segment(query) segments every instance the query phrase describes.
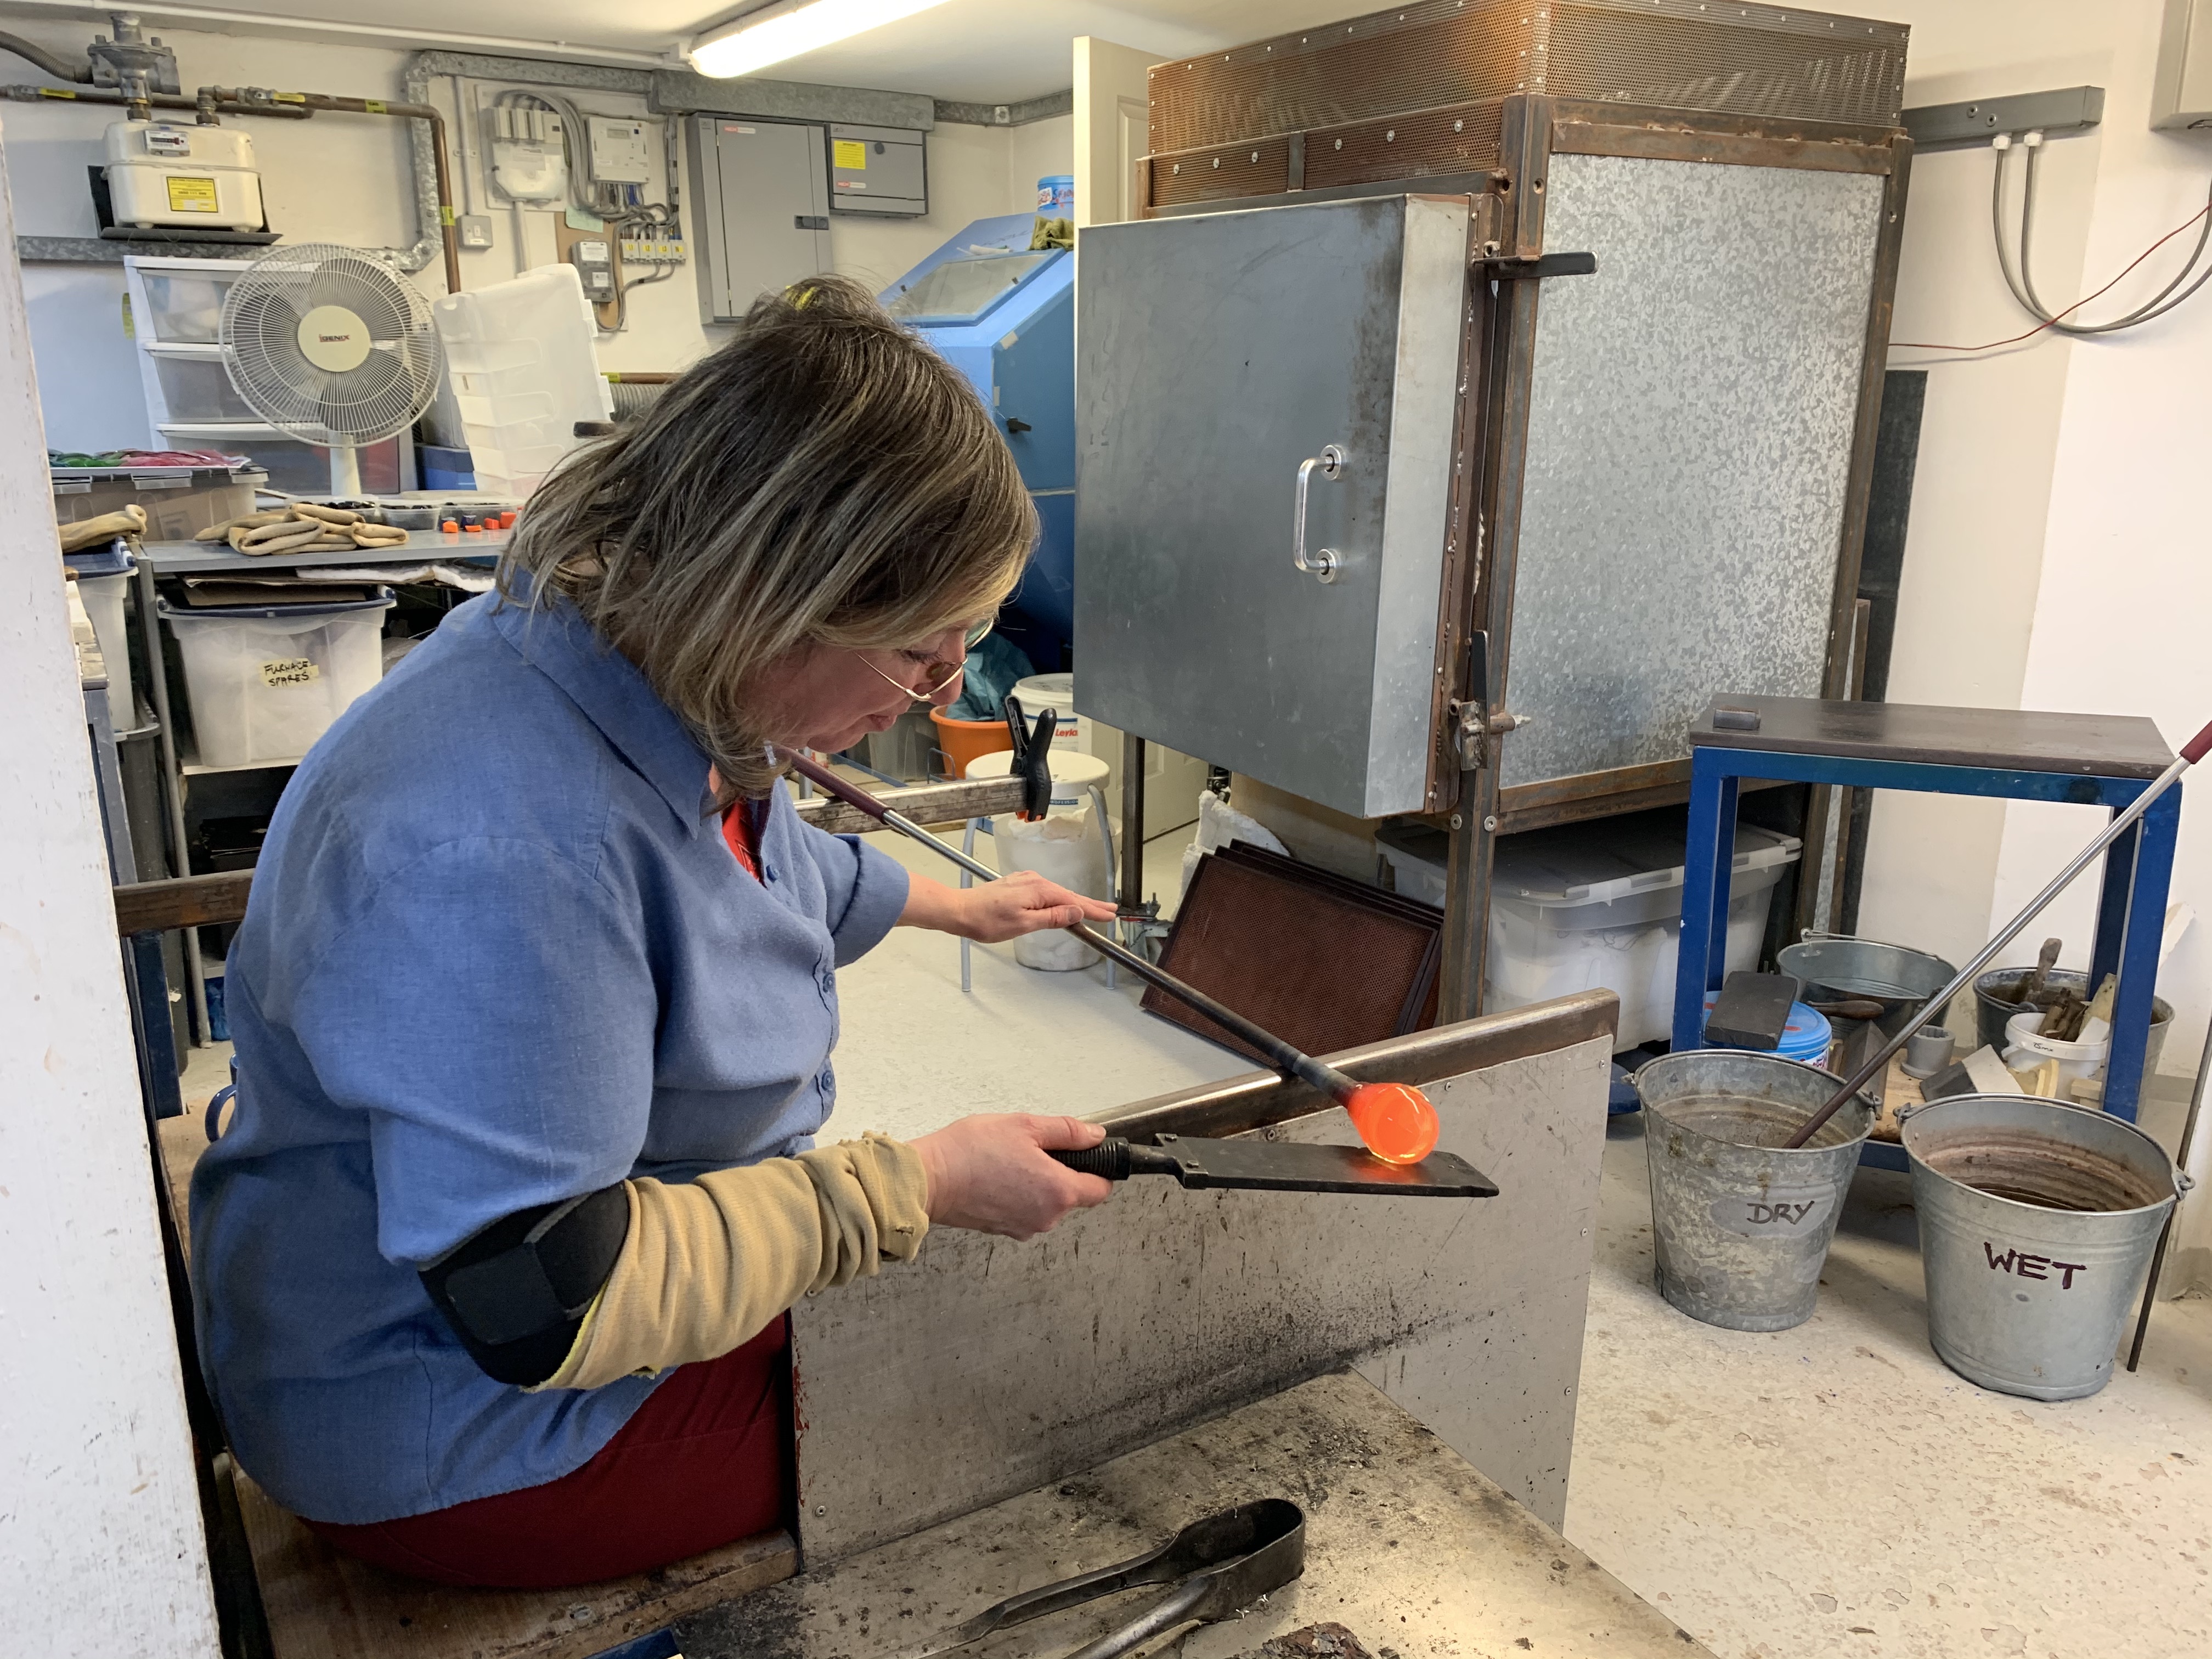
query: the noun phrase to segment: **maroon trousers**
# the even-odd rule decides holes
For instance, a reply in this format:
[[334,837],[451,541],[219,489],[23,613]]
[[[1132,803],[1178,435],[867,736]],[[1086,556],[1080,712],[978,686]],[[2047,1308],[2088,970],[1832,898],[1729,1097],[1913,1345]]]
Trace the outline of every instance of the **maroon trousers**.
[[335,1547],[376,1565],[416,1577],[463,1586],[546,1589],[599,1582],[649,1571],[789,1522],[792,1481],[787,1318],[780,1317],[748,1343],[716,1360],[680,1366],[658,1387],[622,1430],[584,1466],[552,1482],[402,1519],[364,1525],[306,1523]]

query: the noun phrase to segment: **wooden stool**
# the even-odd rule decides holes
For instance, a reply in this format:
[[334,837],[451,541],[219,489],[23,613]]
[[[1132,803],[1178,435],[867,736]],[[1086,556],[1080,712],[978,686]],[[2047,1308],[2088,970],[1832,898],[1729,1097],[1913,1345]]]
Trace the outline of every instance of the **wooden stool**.
[[468,1589],[434,1584],[395,1574],[340,1553],[274,1502],[242,1473],[234,1472],[236,1496],[252,1552],[275,1659],[590,1659],[635,1638],[666,1628],[674,1620],[792,1577],[798,1570],[797,1545],[781,1529],[756,1536],[655,1571],[588,1586],[546,1590]]

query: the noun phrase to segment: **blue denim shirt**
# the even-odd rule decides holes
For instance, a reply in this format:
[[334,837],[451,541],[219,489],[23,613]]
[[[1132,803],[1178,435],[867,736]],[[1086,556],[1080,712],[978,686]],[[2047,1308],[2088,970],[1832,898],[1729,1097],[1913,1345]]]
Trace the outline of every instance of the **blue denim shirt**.
[[191,1185],[191,1234],[203,1361],[240,1464],[288,1509],[331,1523],[373,1523],[547,1482],[581,1466],[622,1427],[658,1379],[530,1395],[478,1370],[421,1289],[416,1268],[504,1214],[644,1175],[668,1181],[804,1150],[831,1109],[836,969],[885,935],[908,896],[904,870],[878,852],[803,825],[779,787],[758,841],[762,880],[742,873],[709,808],[707,758],[641,675],[562,603],[532,614],[489,595],[464,605],[336,723],[297,770],[273,819],[225,979],[241,1086],[233,1126],[202,1159]]

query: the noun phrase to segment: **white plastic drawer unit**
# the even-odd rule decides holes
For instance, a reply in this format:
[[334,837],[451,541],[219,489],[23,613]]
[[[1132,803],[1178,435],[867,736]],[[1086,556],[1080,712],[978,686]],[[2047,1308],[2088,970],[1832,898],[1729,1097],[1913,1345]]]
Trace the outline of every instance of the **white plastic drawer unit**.
[[226,293],[247,261],[143,258],[127,258],[134,327],[142,343],[211,345],[217,343],[220,313]]
[[1425,808],[1467,276],[1468,208],[1465,198],[1392,196],[1109,224],[1081,232],[1078,283],[1078,477],[1075,655],[1083,666],[1087,710],[1098,720],[1360,817]]

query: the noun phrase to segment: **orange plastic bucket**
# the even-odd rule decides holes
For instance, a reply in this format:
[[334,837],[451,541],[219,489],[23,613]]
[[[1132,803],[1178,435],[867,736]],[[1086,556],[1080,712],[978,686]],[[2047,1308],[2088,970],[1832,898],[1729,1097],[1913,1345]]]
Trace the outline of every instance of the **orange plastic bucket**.
[[1004,720],[965,720],[949,718],[940,709],[932,707],[929,714],[937,732],[939,748],[945,757],[947,775],[956,780],[966,777],[969,763],[983,755],[1012,749],[1011,733]]

